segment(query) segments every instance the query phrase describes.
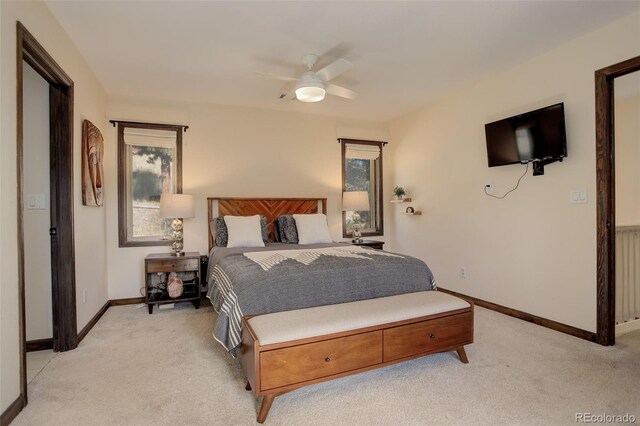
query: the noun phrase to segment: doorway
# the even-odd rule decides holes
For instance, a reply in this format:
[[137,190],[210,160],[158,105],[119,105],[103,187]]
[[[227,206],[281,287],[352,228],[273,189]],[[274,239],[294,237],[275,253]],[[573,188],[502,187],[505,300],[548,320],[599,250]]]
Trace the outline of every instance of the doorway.
[[49,104],[48,108],[49,120],[49,178],[50,222],[49,235],[51,270],[51,295],[52,341],[53,350],[57,352],[74,349],[78,345],[76,314],[74,234],[73,219],[73,82],[69,77],[22,24],[17,22],[17,207],[19,310],[19,327],[21,359],[20,368],[22,404],[27,405],[27,395],[25,276],[26,269],[42,267],[25,256],[25,201],[34,201],[25,199],[25,187],[24,164],[29,161],[24,148],[24,101],[23,96],[25,71],[23,61],[48,83]]
[[637,164],[640,160],[640,70],[615,78],[614,83],[614,125],[615,147],[615,245],[615,330],[616,342],[623,340],[627,343],[634,343],[640,346],[640,168]]
[[[23,61],[23,198],[25,204],[23,212],[24,236],[24,253],[27,264],[24,272],[25,288],[25,326],[27,354],[27,379],[30,383],[53,356],[53,340],[51,268],[51,252],[49,231],[50,227],[50,173],[49,148],[50,144],[49,101],[49,84],[27,63]],[[29,267],[29,263],[39,266],[37,268]]]
[[615,344],[615,302],[616,298],[615,285],[616,248],[615,157],[614,113],[614,79],[640,70],[640,56],[601,69],[595,72],[596,111],[596,173],[597,195],[597,318],[597,342],[607,346]]

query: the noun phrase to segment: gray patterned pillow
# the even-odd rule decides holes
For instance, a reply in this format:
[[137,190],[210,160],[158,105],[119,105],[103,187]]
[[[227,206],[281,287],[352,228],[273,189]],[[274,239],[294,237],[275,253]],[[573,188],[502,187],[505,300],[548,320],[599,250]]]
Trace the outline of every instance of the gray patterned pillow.
[[273,224],[274,240],[275,243],[281,242],[280,237],[279,226],[277,220],[274,220]]
[[281,243],[289,243],[298,244],[298,235],[295,220],[292,215],[283,215],[276,218]]
[[[212,229],[214,237],[214,242],[215,246],[220,247],[226,247],[228,242],[228,232],[225,221],[223,216],[216,218],[212,220]],[[260,216],[261,231],[263,243],[267,244],[269,235],[266,217]]]
[[265,245],[269,243],[269,231],[266,217],[265,217],[261,215],[260,217],[260,221],[261,229],[262,239]]
[[212,221],[214,225],[214,240],[215,246],[220,247],[226,247],[228,240],[228,231],[225,223],[223,217],[217,217]]

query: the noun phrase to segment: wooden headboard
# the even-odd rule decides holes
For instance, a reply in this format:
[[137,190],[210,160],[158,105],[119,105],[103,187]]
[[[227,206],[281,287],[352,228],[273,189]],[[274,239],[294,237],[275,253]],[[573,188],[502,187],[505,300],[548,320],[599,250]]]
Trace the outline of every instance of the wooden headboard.
[[231,198],[211,197],[207,199],[208,213],[207,230],[209,246],[209,252],[213,246],[213,237],[210,230],[210,223],[213,218],[226,215],[245,216],[250,216],[258,214],[266,217],[269,230],[269,241],[274,241],[274,227],[273,223],[276,218],[281,215],[318,213],[321,205],[322,213],[326,215],[327,211],[327,198]]

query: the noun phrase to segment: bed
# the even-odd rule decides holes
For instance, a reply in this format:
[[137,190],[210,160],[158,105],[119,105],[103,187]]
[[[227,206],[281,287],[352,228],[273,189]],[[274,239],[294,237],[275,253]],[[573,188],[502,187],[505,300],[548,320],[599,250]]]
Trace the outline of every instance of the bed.
[[[327,213],[326,198],[208,198],[209,267],[207,273],[209,284],[208,297],[218,314],[213,333],[215,339],[234,356],[241,341],[241,327],[242,317],[320,306],[351,302],[435,289],[436,285],[432,273],[423,261],[409,256],[342,243],[326,243],[305,245],[276,242],[276,218],[283,215]],[[226,215],[237,216],[263,215],[268,229],[268,243],[263,247],[218,247],[210,225],[217,217]]]

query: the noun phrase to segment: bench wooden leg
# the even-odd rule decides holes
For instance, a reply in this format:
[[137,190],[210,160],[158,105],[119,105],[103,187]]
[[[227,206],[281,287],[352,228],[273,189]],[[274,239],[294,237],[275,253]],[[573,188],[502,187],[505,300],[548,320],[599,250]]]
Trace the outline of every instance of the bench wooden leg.
[[460,347],[456,349],[456,350],[461,362],[466,364],[469,362],[464,348],[463,346]]
[[247,380],[245,387],[246,392],[247,391],[251,391],[251,389],[252,389],[250,384]]
[[257,418],[257,422],[262,424],[265,421],[272,404],[275,397],[275,395],[266,395],[263,399],[259,413]]

